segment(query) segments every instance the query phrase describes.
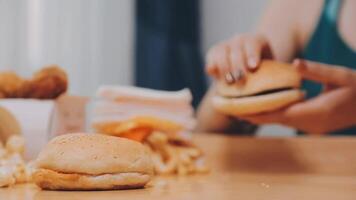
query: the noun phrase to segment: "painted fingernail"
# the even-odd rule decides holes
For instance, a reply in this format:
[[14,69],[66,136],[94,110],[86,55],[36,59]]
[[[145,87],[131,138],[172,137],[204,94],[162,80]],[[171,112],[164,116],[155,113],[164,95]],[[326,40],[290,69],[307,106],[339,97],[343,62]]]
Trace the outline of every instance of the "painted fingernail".
[[226,83],[231,84],[233,84],[235,81],[235,79],[232,73],[230,72],[225,74],[225,79]]
[[244,76],[244,72],[241,70],[237,70],[236,72],[235,70],[234,76],[236,80],[237,81],[241,80]]
[[258,63],[257,59],[253,58],[249,58],[248,61],[247,65],[248,63],[248,68],[251,69],[256,69],[258,65]]

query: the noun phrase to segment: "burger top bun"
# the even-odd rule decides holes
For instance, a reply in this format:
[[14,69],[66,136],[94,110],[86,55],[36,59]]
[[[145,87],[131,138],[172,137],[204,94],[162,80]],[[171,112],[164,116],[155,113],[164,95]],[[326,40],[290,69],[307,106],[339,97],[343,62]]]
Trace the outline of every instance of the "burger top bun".
[[133,172],[147,174],[153,174],[153,165],[151,159],[147,150],[141,143],[127,139],[111,136],[96,134],[75,133],[59,136],[51,140],[39,155],[36,161],[36,167],[64,173],[72,173],[92,175],[123,173]]
[[235,97],[248,96],[271,90],[285,88],[299,88],[301,84],[301,77],[297,70],[289,64],[274,61],[270,60],[263,60],[260,65],[257,71],[250,73],[246,73],[243,81],[239,81],[238,83],[229,85],[223,81],[219,81],[216,86],[218,95],[226,97]]

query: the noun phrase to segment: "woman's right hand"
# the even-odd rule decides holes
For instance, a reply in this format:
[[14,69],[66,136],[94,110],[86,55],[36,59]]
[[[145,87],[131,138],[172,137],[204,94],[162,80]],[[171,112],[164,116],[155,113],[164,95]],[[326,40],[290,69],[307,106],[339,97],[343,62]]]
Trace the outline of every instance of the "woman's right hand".
[[269,44],[268,43],[266,38],[260,35],[246,34],[236,36],[231,39],[222,42],[212,47],[209,51],[207,55],[206,62],[206,70],[208,74],[218,79],[224,80],[229,84],[237,82],[243,78],[245,74],[255,71],[258,67],[261,59],[272,59],[273,55]]

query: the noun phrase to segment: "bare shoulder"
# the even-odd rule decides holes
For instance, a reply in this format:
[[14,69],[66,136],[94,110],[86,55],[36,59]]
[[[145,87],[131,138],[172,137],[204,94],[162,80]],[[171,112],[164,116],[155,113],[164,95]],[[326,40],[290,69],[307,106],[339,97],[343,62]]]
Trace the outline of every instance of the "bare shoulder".
[[[296,17],[297,13],[301,10],[301,2],[306,1],[304,0],[271,0],[267,7],[266,8],[265,14],[269,16],[269,17],[273,17],[277,20],[290,20]],[[267,18],[266,18],[267,20],[269,19]]]
[[300,3],[299,7],[299,11],[296,16],[296,29],[298,36],[299,49],[303,49],[313,33],[318,23],[322,10],[324,2],[324,0],[299,0],[298,2]]
[[300,16],[305,16],[305,13],[308,13],[308,17],[310,16],[309,11],[305,11],[305,7],[309,7],[310,2],[317,1],[319,0],[271,0],[265,11],[263,16],[257,28],[257,32],[258,32],[266,36],[269,41],[275,56],[278,60],[286,61],[290,61],[298,53],[300,45],[300,29],[305,27],[304,25],[300,25],[300,21],[303,21]]

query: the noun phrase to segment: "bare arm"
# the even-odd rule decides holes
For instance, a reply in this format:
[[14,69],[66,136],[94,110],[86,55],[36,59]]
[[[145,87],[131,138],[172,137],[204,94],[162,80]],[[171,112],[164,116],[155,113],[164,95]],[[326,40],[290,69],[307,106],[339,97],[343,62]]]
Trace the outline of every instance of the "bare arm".
[[209,90],[206,94],[199,106],[198,108],[197,115],[198,123],[197,127],[197,131],[222,132],[226,131],[226,127],[229,127],[231,122],[232,121],[228,119],[228,116],[222,114],[213,109],[212,104],[212,98],[215,94],[215,87],[211,86]]
[[251,124],[246,121],[238,121],[238,119],[224,115],[218,112],[212,108],[211,98],[215,95],[215,89],[213,85],[207,93],[205,97],[200,105],[198,109],[198,125],[196,130],[201,132],[205,131],[212,132],[217,132],[217,133],[221,132],[230,133],[249,134],[254,133],[257,128],[257,126]]
[[301,4],[304,4],[303,0],[272,0],[270,4],[266,9],[260,21],[257,26],[256,31],[259,34],[263,35],[267,40],[272,50],[275,59],[278,60],[288,62],[292,60],[297,53],[300,44],[298,44],[298,13],[300,13]]

